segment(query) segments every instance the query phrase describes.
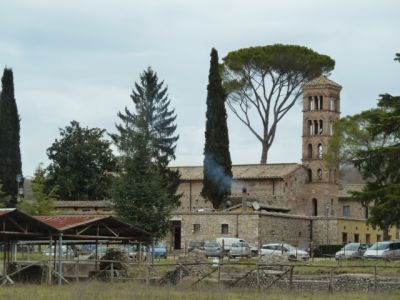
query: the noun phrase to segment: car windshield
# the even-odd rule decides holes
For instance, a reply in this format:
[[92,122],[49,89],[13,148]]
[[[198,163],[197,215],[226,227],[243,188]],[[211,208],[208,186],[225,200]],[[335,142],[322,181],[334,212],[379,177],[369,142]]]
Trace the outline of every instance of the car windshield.
[[385,250],[389,248],[390,243],[382,243],[382,242],[380,243],[378,242],[376,243],[369,248],[369,250]]
[[189,246],[194,247],[198,247],[202,246],[202,242],[191,242],[190,241]]
[[296,248],[288,244],[284,244],[283,246],[285,246],[283,247],[290,251],[296,251]]
[[239,243],[234,243],[230,246],[233,247],[241,247],[241,244]]
[[347,244],[344,248],[343,246],[342,250],[347,251],[354,251],[358,250],[358,249],[360,245],[357,243],[349,243],[351,244]]
[[206,243],[205,246],[206,247],[219,247],[219,244],[216,242],[208,242],[210,243]]

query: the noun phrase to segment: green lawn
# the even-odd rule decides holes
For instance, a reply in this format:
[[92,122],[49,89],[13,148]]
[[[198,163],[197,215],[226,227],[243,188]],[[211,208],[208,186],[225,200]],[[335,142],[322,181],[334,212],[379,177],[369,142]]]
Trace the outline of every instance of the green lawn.
[[147,291],[144,285],[128,283],[116,283],[92,282],[61,286],[20,285],[0,288],[0,299],[27,300],[25,299],[52,300],[56,299],[59,300],[75,299],[84,300],[100,300],[149,299],[154,299],[158,300],[165,299],[178,300],[182,299],[199,300],[226,300],[237,300],[235,299],[252,300],[271,299],[278,300],[305,299],[328,300],[346,299],[373,300],[377,299],[394,300],[400,299],[400,292],[389,294],[342,293],[334,294],[309,294],[303,293],[299,294],[291,293],[259,293],[249,290],[232,290],[211,288],[204,286],[194,289],[183,287],[150,287]]

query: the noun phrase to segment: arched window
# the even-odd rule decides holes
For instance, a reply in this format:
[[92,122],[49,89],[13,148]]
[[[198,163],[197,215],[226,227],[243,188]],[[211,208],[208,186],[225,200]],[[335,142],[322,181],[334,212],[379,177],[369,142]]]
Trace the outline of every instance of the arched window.
[[322,135],[323,133],[323,120],[319,120],[319,134]]
[[320,181],[322,181],[322,177],[323,173],[322,174],[322,169],[318,169],[317,172],[319,182]]
[[320,96],[319,99],[319,103],[320,101],[319,105],[319,109],[322,110],[323,108],[323,96]]
[[318,214],[318,203],[316,198],[313,198],[312,201],[312,214],[313,216],[317,216]]
[[311,169],[307,169],[308,182],[312,182],[312,170]]
[[309,103],[309,110],[314,110],[314,108],[312,96],[310,96],[308,97]]
[[331,199],[330,210],[330,215],[333,216],[334,216],[334,199]]
[[308,159],[312,159],[313,158],[312,151],[312,144],[308,144]]
[[331,136],[334,134],[333,127],[333,121],[330,121],[329,126],[329,132]]
[[317,135],[318,133],[318,121],[316,120],[314,120],[314,134]]
[[335,111],[335,99],[336,98],[332,97],[330,99],[330,109],[331,111]]
[[311,135],[313,134],[313,123],[310,119],[308,122],[308,130],[309,128],[308,134]]
[[321,159],[322,159],[323,153],[323,148],[322,144],[318,144],[318,158]]
[[316,110],[319,110],[320,109],[319,106],[318,96],[314,96],[314,106]]

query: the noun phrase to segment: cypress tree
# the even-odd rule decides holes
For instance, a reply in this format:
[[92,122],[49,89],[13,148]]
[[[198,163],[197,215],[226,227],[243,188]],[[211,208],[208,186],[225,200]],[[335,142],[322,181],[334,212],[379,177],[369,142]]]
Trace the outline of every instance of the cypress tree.
[[22,174],[20,147],[20,119],[18,113],[14,92],[13,73],[11,69],[5,68],[3,73],[2,82],[2,90],[0,96],[0,181],[3,185],[3,192],[7,195],[11,196],[11,201],[6,205],[13,207],[16,205],[16,199],[18,191],[16,179],[18,174]]
[[227,122],[227,115],[225,107],[226,94],[224,90],[219,72],[218,55],[217,50],[213,48],[211,52],[211,56],[209,76],[209,82],[207,88],[207,103],[206,122],[203,171],[203,183],[202,196],[206,199],[212,202],[214,208],[219,208],[226,198],[231,192],[232,170],[232,166],[229,148],[229,140]]

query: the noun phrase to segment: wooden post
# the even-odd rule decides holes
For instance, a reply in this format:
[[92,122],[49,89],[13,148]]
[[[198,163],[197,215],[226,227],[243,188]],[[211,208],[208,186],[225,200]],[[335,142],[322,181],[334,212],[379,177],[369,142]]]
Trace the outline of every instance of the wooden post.
[[151,265],[147,264],[146,271],[146,281],[145,279],[146,285],[146,289],[148,289],[149,285],[150,270],[150,266]]
[[289,276],[289,289],[292,290],[293,288],[293,276],[294,266],[291,266]]
[[260,282],[260,266],[258,262],[257,264],[257,274],[256,272],[257,287],[257,288],[259,292],[261,287]]
[[[47,284],[50,285],[52,284],[52,262],[50,258],[47,262],[47,266],[46,279]],[[51,250],[50,251],[51,253]]]
[[178,266],[180,266],[179,269],[179,283],[183,282],[182,281],[183,275],[183,269],[181,264]]
[[60,233],[59,236],[59,250],[58,267],[59,276],[58,279],[58,285],[61,285],[62,283],[62,235],[64,234]]
[[220,284],[221,274],[221,265],[222,264],[218,263],[218,284]]
[[75,270],[74,268],[75,278],[76,282],[79,282],[79,257],[75,264]]
[[112,261],[111,263],[110,268],[111,273],[111,277],[110,278],[112,283],[114,280],[114,265]]
[[330,270],[330,275],[329,288],[329,292],[333,292],[333,267],[331,267]]
[[377,267],[375,264],[374,269],[374,291],[376,294],[377,288]]
[[98,240],[96,240],[95,253],[95,271],[98,271]]

